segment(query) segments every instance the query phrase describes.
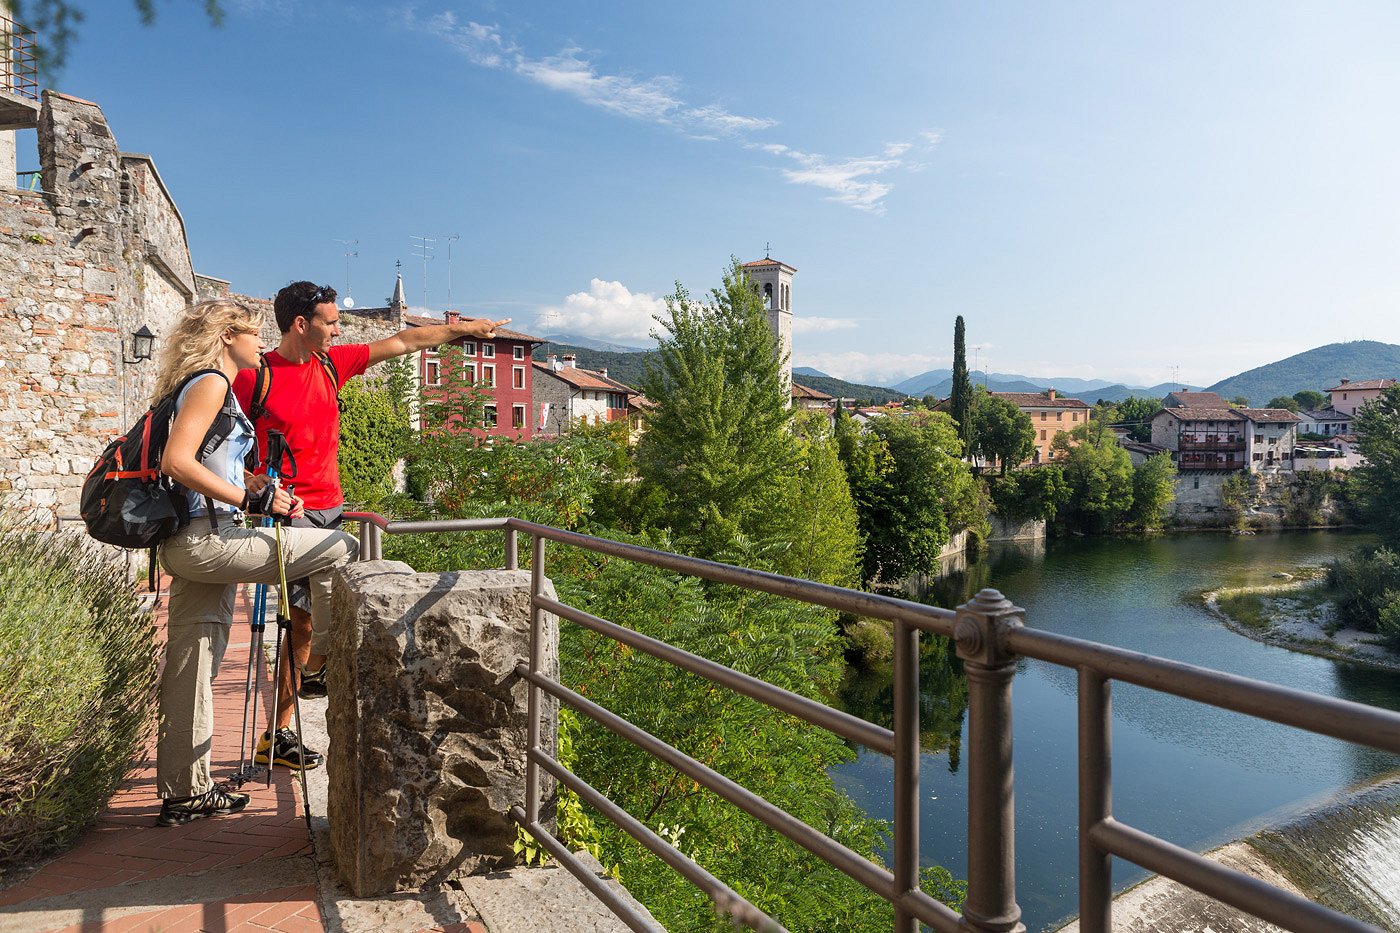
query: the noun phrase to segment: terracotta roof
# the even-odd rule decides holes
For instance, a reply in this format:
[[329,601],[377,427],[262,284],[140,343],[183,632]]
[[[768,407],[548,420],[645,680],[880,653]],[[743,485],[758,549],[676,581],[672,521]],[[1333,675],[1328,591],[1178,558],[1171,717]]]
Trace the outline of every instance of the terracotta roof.
[[1153,420],[1163,415],[1170,415],[1184,421],[1243,421],[1245,418],[1230,408],[1211,408],[1177,407],[1163,409],[1153,414]]
[[[547,340],[504,328],[497,328],[495,339],[510,339],[541,344],[548,342]],[[435,317],[405,314],[404,321],[410,326],[428,326],[441,325],[447,323],[445,320]],[[459,320],[466,321],[484,319],[471,316],[463,315]]]
[[741,268],[764,268],[776,266],[785,268],[792,272],[796,272],[796,269],[780,261],[769,258],[747,262],[741,264]]
[[1090,405],[1079,399],[1060,396],[1052,399],[1041,393],[1009,392],[994,391],[987,393],[994,397],[1004,399],[1013,403],[1019,408],[1052,408],[1075,409],[1091,409]]
[[1294,423],[1302,420],[1298,415],[1286,409],[1268,409],[1238,408],[1233,410],[1256,423]]
[[1348,381],[1325,391],[1330,392],[1352,390],[1373,390],[1389,388],[1397,384],[1397,380],[1393,378],[1382,378],[1366,380]]
[[576,388],[631,394],[637,394],[634,390],[624,384],[605,376],[597,372],[576,367],[565,367],[558,369],[551,369],[547,362],[533,361],[533,365],[539,372],[556,377]]
[[791,391],[792,397],[824,401],[832,400],[833,396],[800,384],[792,381],[791,386]]

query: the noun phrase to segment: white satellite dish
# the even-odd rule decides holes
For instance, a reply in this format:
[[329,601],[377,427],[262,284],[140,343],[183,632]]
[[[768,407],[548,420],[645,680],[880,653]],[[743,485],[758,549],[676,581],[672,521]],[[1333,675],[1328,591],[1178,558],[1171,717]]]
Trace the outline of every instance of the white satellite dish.
[[353,298],[347,296],[342,303],[344,308],[349,309],[353,308],[355,304]]

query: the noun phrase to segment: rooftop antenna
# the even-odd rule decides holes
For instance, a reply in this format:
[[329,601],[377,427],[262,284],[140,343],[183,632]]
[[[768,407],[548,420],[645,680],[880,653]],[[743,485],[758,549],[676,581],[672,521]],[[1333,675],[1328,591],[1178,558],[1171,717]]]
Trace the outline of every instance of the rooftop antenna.
[[428,310],[429,306],[428,299],[428,263],[433,257],[434,244],[437,238],[428,236],[410,235],[410,239],[418,241],[412,247],[417,251],[416,255],[422,259],[424,275],[424,309]]
[[359,241],[355,239],[350,240],[337,238],[335,241],[350,248],[344,253],[346,260],[346,295],[342,303],[344,308],[349,309],[354,307],[351,284],[350,263],[351,258],[358,256],[357,246]]
[[1172,381],[1173,387],[1180,387],[1179,374],[1179,365],[1172,365]]
[[[978,370],[978,357],[980,352],[984,347],[984,345],[973,346],[972,348],[974,352],[974,366],[973,373],[975,374]],[[983,370],[983,388],[986,389],[988,384],[985,370]]]
[[450,310],[453,307],[452,296],[452,243],[460,239],[460,235],[453,234],[439,236],[447,241],[447,305]]

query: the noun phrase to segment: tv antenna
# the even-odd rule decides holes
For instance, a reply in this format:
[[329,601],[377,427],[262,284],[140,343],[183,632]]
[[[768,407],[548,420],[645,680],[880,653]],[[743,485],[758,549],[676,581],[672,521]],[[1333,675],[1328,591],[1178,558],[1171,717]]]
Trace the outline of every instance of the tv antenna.
[[460,239],[460,235],[454,234],[449,235],[438,235],[447,242],[447,281],[446,285],[447,293],[447,305],[450,310],[452,307],[452,243]]
[[346,261],[346,295],[342,303],[344,308],[349,309],[354,307],[351,283],[351,259],[358,256],[358,239],[338,239],[334,241],[349,247],[344,254]]
[[1180,388],[1179,373],[1179,365],[1172,365],[1172,382],[1173,388]]
[[416,251],[415,255],[422,259],[424,275],[424,310],[429,309],[428,296],[428,262],[434,258],[433,254],[436,237],[411,235],[410,239],[417,241],[412,248]]
[[[974,366],[973,373],[975,374],[978,370],[978,358],[981,350],[984,349],[984,345],[979,345],[972,347],[974,352]],[[987,375],[984,369],[983,371],[983,385],[984,389],[987,388]]]

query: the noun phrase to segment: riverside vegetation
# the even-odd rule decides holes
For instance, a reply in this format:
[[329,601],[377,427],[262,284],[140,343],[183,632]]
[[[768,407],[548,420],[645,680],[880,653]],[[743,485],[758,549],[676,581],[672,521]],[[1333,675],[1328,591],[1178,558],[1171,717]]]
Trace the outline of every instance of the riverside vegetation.
[[[1063,464],[979,477],[965,458],[970,443],[987,458],[1017,462],[1034,439],[1029,418],[982,392],[969,392],[965,425],[917,401],[862,430],[847,414],[794,413],[786,404],[777,344],[760,299],[736,260],[702,300],[678,286],[658,320],[659,346],[639,387],[653,403],[642,439],[629,445],[625,424],[582,425],[551,442],[485,444],[465,429],[481,422],[481,391],[463,381],[464,368],[454,347],[440,352],[443,386],[421,390],[422,430],[409,435],[404,373],[347,395],[342,431],[342,479],[367,505],[402,518],[515,516],[555,526],[836,585],[874,586],[929,569],[953,533],[985,537],[992,511],[1016,518],[1047,518],[1061,532],[1159,527],[1171,492],[1170,463],[1137,470],[1101,427],[1065,444]],[[853,751],[833,736],[575,626],[561,630],[561,674],[566,684],[876,861],[886,853],[888,826],[863,814],[826,776]],[[881,642],[860,619],[561,547],[551,549],[550,574],[562,598],[588,611],[806,696],[833,703],[852,656],[881,664]],[[560,723],[565,764],[792,930],[876,929],[890,923],[890,907],[874,894],[606,730],[566,711]],[[709,929],[707,899],[562,788],[559,822],[570,843],[592,850],[669,929]],[[478,534],[388,538],[384,553],[422,570],[498,566],[499,541]],[[966,889],[947,870],[932,865],[922,872],[925,890],[956,908]],[[925,738],[940,747],[956,742],[962,708],[932,711]],[[964,675],[951,647],[928,638],[929,670],[956,680]],[[407,462],[408,495],[388,495],[388,474],[401,455]]]

